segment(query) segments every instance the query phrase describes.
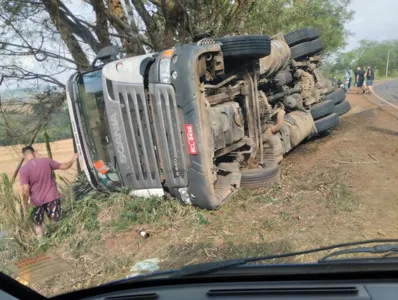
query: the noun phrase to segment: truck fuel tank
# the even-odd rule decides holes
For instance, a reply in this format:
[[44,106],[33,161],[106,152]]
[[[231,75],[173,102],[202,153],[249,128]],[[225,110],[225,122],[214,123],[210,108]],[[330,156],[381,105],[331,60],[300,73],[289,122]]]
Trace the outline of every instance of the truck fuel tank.
[[310,135],[313,129],[314,125],[314,121],[310,113],[305,112],[297,110],[285,115],[285,119],[284,126],[288,127],[290,135],[290,140],[291,148],[293,148],[300,144],[302,141]]

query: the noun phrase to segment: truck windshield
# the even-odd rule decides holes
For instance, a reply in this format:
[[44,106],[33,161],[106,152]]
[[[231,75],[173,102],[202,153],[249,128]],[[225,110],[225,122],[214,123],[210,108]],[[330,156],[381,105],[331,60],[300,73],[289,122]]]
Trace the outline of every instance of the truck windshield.
[[78,102],[80,114],[82,119],[82,125],[93,161],[93,163],[103,184],[110,188],[121,187],[120,180],[115,171],[116,162],[115,157],[114,150],[108,130],[102,84],[102,70],[97,70],[82,75],[79,79],[78,84],[80,98]]

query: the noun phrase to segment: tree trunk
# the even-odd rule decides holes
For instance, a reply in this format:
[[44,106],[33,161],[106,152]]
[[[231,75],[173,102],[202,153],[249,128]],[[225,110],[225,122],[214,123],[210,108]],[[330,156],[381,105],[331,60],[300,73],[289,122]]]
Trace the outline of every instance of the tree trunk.
[[164,36],[163,39],[155,22],[154,23],[151,16],[145,7],[145,6],[142,0],[131,0],[140,17],[143,21],[146,27],[146,31],[150,39],[153,46],[153,51],[158,52],[164,49],[164,44],[163,42]]
[[[129,26],[128,24],[126,15],[120,0],[106,0],[109,13],[108,17],[110,22],[119,34],[125,36],[122,40],[123,48],[125,48],[129,56],[145,54],[145,51],[139,41],[141,37],[138,30],[137,26]],[[119,23],[122,22],[122,24]]]
[[101,47],[102,48],[103,48],[110,45],[110,42],[108,28],[107,17],[105,11],[105,7],[103,1],[104,0],[91,0],[96,16],[96,24],[95,33],[97,36],[99,40]]
[[85,53],[81,47],[79,43],[71,31],[66,28],[60,21],[59,16],[59,6],[60,0],[42,0],[46,10],[48,12],[53,23],[59,32],[62,39],[66,45],[74,60],[77,66],[78,70],[86,70],[89,66],[89,62],[87,57]]
[[254,4],[255,0],[243,0],[239,1],[239,6],[235,16],[236,24],[236,33],[241,34],[245,33],[243,32],[245,25],[245,23]]

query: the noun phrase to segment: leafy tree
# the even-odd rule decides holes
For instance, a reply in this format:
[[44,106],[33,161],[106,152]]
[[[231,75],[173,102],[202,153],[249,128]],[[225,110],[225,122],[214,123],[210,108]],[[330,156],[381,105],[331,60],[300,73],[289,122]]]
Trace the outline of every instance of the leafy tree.
[[[81,0],[82,4],[93,11],[92,16],[85,18],[71,11],[69,2],[62,0],[0,0],[0,19],[1,25],[0,56],[4,58],[0,68],[5,79],[41,80],[63,87],[64,83],[56,79],[58,74],[75,68],[81,70],[86,69],[96,53],[102,48],[112,43],[123,45],[129,55],[136,55],[151,51],[158,51],[172,46],[177,42],[189,42],[194,34],[211,30],[216,35],[247,32],[273,34],[283,30],[288,31],[303,27],[314,26],[319,28],[328,50],[332,51],[344,45],[344,40],[348,33],[344,28],[345,23],[351,19],[353,13],[346,9],[351,0],[167,0],[124,0],[125,6],[121,0]],[[30,65],[36,65],[33,69],[25,66],[27,59]]]
[[299,28],[310,27],[315,27],[320,31],[322,39],[328,52],[332,52],[344,46],[346,39],[351,33],[345,29],[344,25],[353,18],[353,12],[347,8],[352,0],[257,0],[253,9],[247,22],[247,28],[250,33],[274,34],[280,31],[288,32]]

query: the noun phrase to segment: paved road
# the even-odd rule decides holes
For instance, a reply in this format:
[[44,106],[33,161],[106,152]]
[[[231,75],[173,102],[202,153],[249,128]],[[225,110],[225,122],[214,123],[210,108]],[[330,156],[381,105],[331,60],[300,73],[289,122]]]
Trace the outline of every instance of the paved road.
[[398,80],[391,80],[393,81],[388,81],[383,83],[377,84],[374,87],[374,91],[376,95],[388,102],[398,107]]

